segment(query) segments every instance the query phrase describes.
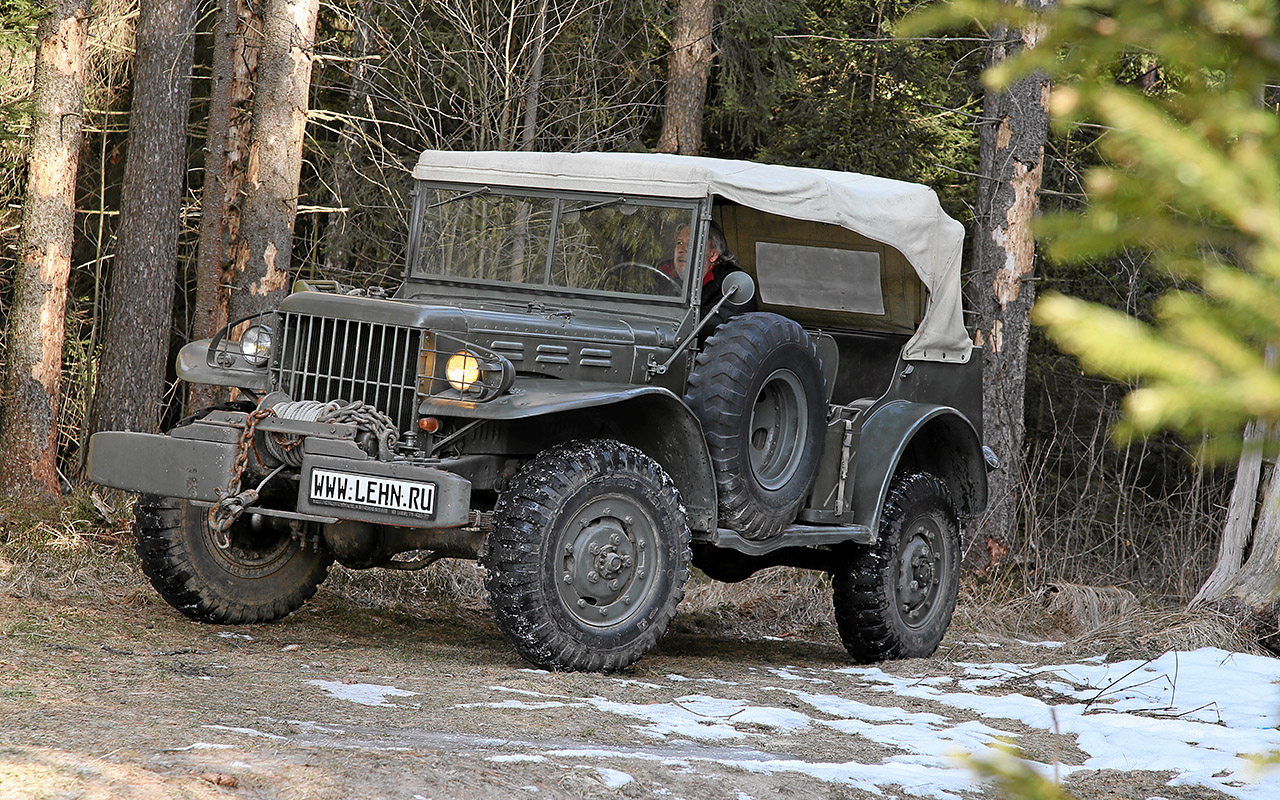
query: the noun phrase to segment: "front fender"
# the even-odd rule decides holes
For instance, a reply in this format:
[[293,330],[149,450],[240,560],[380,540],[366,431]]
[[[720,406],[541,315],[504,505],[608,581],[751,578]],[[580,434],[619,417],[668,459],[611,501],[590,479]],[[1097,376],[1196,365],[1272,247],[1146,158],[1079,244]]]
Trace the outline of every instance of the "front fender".
[[648,396],[664,396],[674,403],[683,407],[682,401],[671,391],[662,387],[649,385],[617,384],[549,378],[530,378],[520,377],[508,392],[491,400],[480,402],[437,397],[426,397],[419,406],[420,414],[458,417],[471,419],[514,420],[620,403]]
[[420,414],[507,421],[535,418],[592,409],[611,426],[613,436],[638,448],[659,462],[675,482],[687,511],[690,528],[700,531],[715,531],[717,494],[713,468],[700,422],[680,397],[664,387],[521,377],[508,393],[486,402],[475,402],[427,397],[419,406]]
[[959,410],[946,406],[897,400],[889,402],[875,410],[862,426],[853,481],[854,524],[865,525],[878,535],[881,511],[888,494],[890,482],[900,466],[905,464],[934,474],[947,484],[958,515],[963,519],[975,517],[985,509],[987,501],[987,477],[980,439],[972,423]]
[[212,339],[203,339],[188,343],[180,349],[176,363],[176,371],[179,378],[190,383],[227,386],[263,392],[269,389],[269,374],[266,368],[254,368],[237,356],[231,355],[232,365],[224,367],[218,366],[210,366],[208,358]]

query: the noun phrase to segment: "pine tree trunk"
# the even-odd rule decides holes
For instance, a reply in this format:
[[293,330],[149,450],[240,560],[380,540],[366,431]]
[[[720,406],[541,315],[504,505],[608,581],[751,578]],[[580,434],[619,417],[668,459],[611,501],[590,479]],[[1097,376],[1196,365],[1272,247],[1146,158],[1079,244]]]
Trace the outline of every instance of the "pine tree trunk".
[[[1030,310],[1034,300],[1035,243],[1029,226],[1037,211],[1049,119],[1047,105],[1050,83],[1047,77],[1029,76],[1001,92],[987,90],[980,140],[980,172],[973,236],[973,272],[978,276],[974,287],[980,319],[976,340],[984,346],[984,423],[986,443],[1000,457],[1002,469],[990,475],[990,503],[982,525],[972,533],[985,541],[966,541],[966,563],[971,567],[993,561],[1008,549],[1018,527],[1017,516],[1025,483],[1023,451],[1025,386]],[[1021,48],[1035,46],[1038,32],[1033,29],[1016,32],[996,32],[989,63],[996,64]],[[1038,11],[1052,4],[1053,0],[1028,0],[1023,4]]]
[[197,0],[141,0],[127,154],[108,309],[91,424],[92,430],[123,430],[153,432],[159,429],[169,351],[186,160],[186,146]]
[[[215,23],[209,112],[196,277],[196,305],[193,317],[193,339],[212,338],[229,320],[230,285],[234,279],[235,252],[240,232],[240,208],[249,151],[253,87],[261,45],[261,19],[248,0],[219,0],[219,20]],[[192,411],[228,399],[225,387],[191,384],[188,403]]]
[[9,317],[8,362],[4,375],[3,413],[0,428],[0,493],[43,491],[60,494],[56,463],[58,415],[66,301],[74,233],[75,188],[81,139],[84,96],[84,54],[91,0],[59,0],[39,25],[33,100],[34,104],[27,184],[23,203],[18,262]]
[[657,148],[661,152],[694,155],[701,150],[703,121],[707,86],[712,58],[712,30],[714,18],[714,0],[678,0],[671,54],[669,58],[663,125]]
[[275,308],[288,290],[293,230],[296,216],[314,40],[319,0],[267,0],[264,13],[264,40],[258,68],[259,80],[254,99],[251,146],[246,177],[246,192],[241,217],[241,238],[235,261],[236,279],[229,307],[232,319]]

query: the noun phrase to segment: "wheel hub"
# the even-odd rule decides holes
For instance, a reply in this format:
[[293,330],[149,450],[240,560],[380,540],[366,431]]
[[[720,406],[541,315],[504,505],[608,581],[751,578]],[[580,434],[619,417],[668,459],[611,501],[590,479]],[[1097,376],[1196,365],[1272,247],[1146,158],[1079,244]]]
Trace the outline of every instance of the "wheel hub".
[[898,592],[902,614],[908,625],[918,626],[929,616],[936,604],[940,590],[942,570],[942,552],[933,545],[932,531],[922,528],[913,535],[902,550],[900,563]]
[[747,435],[752,470],[756,479],[763,488],[770,490],[780,489],[794,475],[799,466],[803,452],[803,431],[807,428],[808,410],[803,401],[804,393],[798,377],[790,370],[780,369],[769,375],[763,383],[751,410]]
[[655,580],[648,561],[655,542],[652,523],[638,508],[626,502],[601,500],[588,504],[576,514],[563,535],[558,553],[558,590],[566,608],[582,621],[595,626],[612,625],[628,617],[645,597]]

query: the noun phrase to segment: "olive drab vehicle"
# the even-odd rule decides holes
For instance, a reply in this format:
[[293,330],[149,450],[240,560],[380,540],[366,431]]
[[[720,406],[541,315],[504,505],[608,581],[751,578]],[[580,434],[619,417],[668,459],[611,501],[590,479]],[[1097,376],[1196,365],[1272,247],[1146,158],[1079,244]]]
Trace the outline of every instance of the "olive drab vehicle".
[[[693,565],[715,580],[738,581],[767,566],[788,565],[831,572],[838,633],[856,662],[926,655],[935,650],[952,617],[960,568],[960,524],[984,510],[991,454],[981,446],[981,363],[963,326],[959,275],[963,231],[923,186],[853,174],[656,154],[427,153],[417,161],[404,281],[394,293],[301,280],[279,308],[182,348],[176,368],[185,381],[236,387],[241,400],[195,413],[164,435],[103,431],[92,438],[89,467],[94,482],[142,494],[136,508],[137,551],[154,588],[183,615],[212,623],[266,622],[283,617],[308,601],[334,560],[351,568],[419,569],[445,557],[480,559],[498,627],[521,656],[543,668],[612,671],[628,666],[656,645],[674,616]],[[673,241],[682,228],[690,243],[689,265],[704,264],[713,221],[741,267],[706,304],[698,270],[673,268]]]

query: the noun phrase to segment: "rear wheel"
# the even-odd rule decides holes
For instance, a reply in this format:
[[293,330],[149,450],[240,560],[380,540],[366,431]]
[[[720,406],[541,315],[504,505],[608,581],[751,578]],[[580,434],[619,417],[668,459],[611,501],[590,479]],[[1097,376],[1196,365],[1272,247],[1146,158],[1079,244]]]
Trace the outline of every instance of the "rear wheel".
[[183,614],[197,621],[226,624],[275,621],[298,609],[312,596],[325,577],[333,558],[325,547],[303,546],[288,529],[269,517],[247,513],[239,518],[228,531],[230,547],[218,548],[208,523],[207,512],[184,500],[145,495],[139,499],[135,508],[136,549],[144,572],[162,597]]
[[960,562],[960,533],[956,514],[946,485],[931,473],[913,472],[895,477],[882,511],[879,541],[871,546],[855,546],[833,572],[833,602],[838,631],[848,653],[859,663],[931,655],[937,648],[952,618],[957,598]]
[[615,671],[634,662],[654,647],[676,612],[689,573],[690,531],[673,482],[656,462],[637,449],[611,440],[571,442],[548,450],[524,466],[497,502],[489,549],[483,560],[491,603],[501,633],[523,658],[540,667],[559,670]]

